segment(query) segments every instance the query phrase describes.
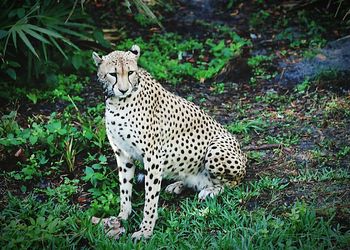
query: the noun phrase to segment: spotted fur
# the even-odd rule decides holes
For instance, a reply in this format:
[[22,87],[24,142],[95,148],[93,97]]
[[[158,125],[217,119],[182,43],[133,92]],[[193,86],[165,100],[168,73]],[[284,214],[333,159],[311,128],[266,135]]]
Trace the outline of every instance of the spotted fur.
[[241,151],[237,140],[218,123],[192,103],[167,91],[143,69],[138,67],[137,63],[140,53],[139,47],[135,44],[129,52],[115,51],[101,58],[94,52],[93,57],[98,68],[97,75],[104,88],[106,97],[106,110],[105,114],[108,139],[116,156],[119,173],[120,191],[120,212],[117,218],[126,220],[131,212],[132,182],[135,170],[134,159],[141,160],[144,164],[145,174],[145,202],[142,222],[139,231],[133,234],[132,238],[151,237],[157,217],[157,210],[162,178],[167,177],[177,181],[166,188],[166,192],[180,193],[184,187],[189,187],[199,191],[199,199],[203,200],[207,197],[219,194],[225,185],[233,187],[239,183],[245,175],[246,157]]

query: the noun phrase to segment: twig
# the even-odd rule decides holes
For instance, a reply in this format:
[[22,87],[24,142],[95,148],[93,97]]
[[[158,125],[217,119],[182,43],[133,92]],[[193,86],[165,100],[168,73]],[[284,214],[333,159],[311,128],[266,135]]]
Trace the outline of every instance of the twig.
[[280,148],[281,146],[281,144],[266,144],[262,145],[257,145],[259,146],[252,145],[244,147],[243,146],[243,150],[247,151],[262,150],[267,150],[276,148]]
[[76,0],[74,3],[72,8],[66,20],[65,21],[66,24],[74,12],[75,9],[77,4],[78,0]]
[[[350,35],[346,35],[346,36],[340,38],[335,41],[339,41],[350,38]],[[349,11],[350,11],[350,10],[349,9]]]
[[337,17],[338,14],[343,1],[344,0],[341,0],[339,3],[335,14],[334,17]]
[[286,68],[284,68],[283,67],[282,72],[278,81],[279,84],[283,79]]

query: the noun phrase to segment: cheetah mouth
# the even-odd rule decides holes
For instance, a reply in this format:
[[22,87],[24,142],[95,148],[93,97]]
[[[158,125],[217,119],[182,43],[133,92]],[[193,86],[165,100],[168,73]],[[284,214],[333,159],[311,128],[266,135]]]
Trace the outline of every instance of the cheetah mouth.
[[125,99],[131,96],[132,94],[133,93],[137,91],[138,90],[138,86],[134,86],[131,90],[128,91],[124,94],[116,94],[113,90],[106,88],[104,90],[105,100],[109,99],[110,98],[115,97],[121,99]]
[[121,98],[119,99],[124,99],[129,98],[132,94],[138,90],[138,88],[139,87],[136,86],[132,87],[132,89],[127,91],[126,93],[120,95],[118,94],[113,93],[113,96],[116,97]]

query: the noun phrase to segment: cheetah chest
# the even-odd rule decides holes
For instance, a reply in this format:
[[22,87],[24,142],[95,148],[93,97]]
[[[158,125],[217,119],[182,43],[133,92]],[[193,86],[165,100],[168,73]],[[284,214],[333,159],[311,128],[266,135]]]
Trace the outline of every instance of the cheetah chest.
[[137,143],[137,136],[135,131],[125,117],[124,112],[120,113],[116,113],[112,111],[113,113],[106,111],[106,125],[107,135],[110,143],[114,151],[121,151],[128,156],[133,159],[142,160],[142,151],[140,147]]

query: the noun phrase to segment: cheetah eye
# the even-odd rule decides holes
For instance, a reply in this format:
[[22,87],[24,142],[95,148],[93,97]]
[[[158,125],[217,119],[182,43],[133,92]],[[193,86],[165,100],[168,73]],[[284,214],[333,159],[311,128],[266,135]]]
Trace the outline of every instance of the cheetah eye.
[[110,75],[116,78],[117,78],[117,73],[113,72],[115,73],[110,73]]
[[133,71],[129,71],[128,74],[129,76],[135,72]]

